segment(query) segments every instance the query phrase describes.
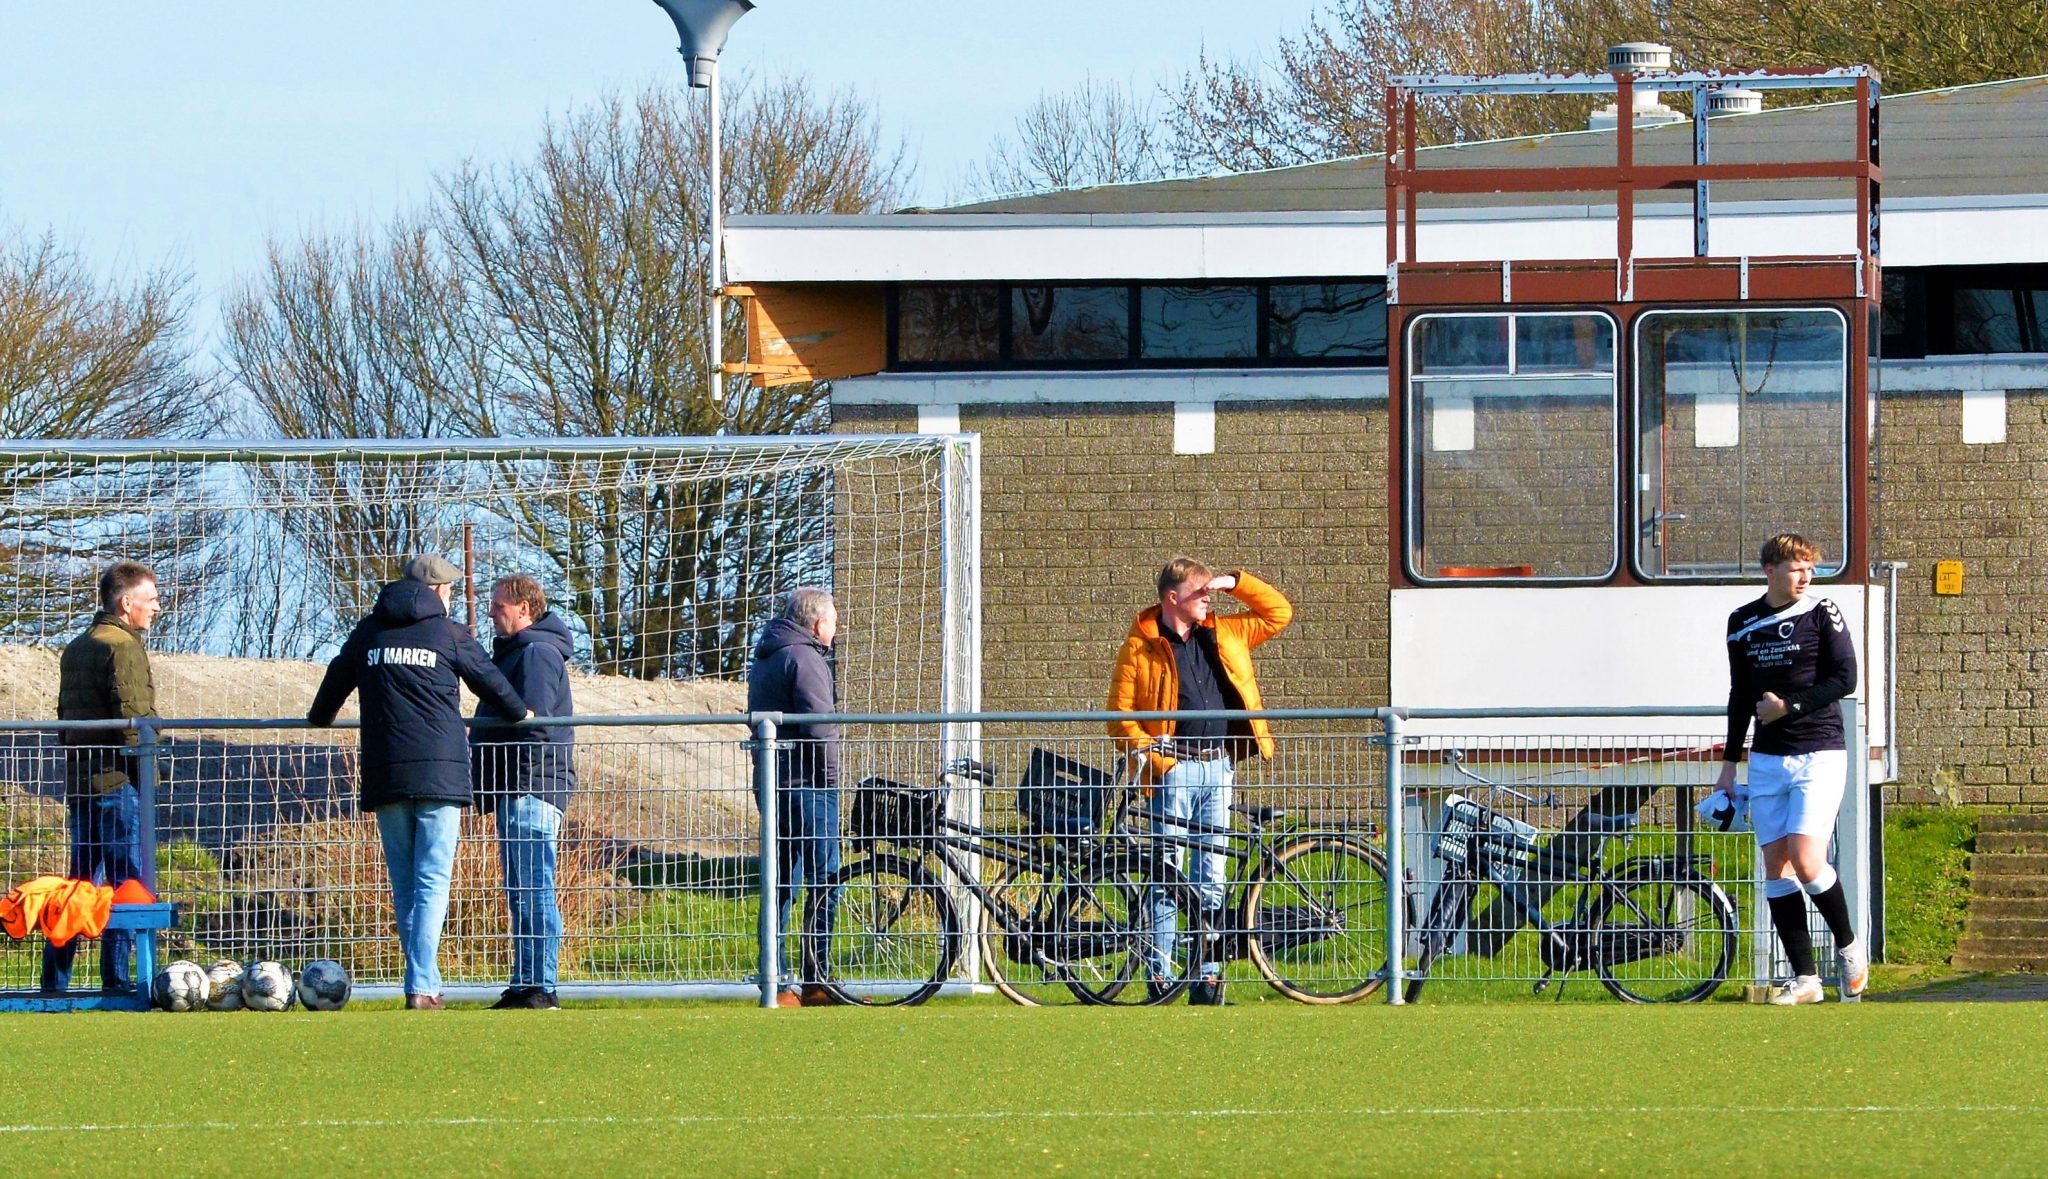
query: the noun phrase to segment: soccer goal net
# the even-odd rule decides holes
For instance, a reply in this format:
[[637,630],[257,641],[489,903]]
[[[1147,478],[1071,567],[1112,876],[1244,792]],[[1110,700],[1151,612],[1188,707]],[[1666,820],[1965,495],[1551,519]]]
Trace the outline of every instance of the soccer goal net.
[[[489,587],[499,575],[533,574],[576,635],[582,671],[643,685],[741,683],[759,626],[794,586],[832,588],[841,610],[840,695],[849,710],[937,710],[969,704],[975,586],[973,441],[959,437],[831,437],[422,442],[0,444],[0,660],[0,718],[54,716],[56,648],[91,620],[99,572],[120,557],[151,564],[167,605],[155,631],[159,709],[165,716],[301,716],[323,663],[412,553],[437,552],[465,569],[452,612],[489,642]],[[584,711],[657,711],[671,697],[655,689],[601,693]]]

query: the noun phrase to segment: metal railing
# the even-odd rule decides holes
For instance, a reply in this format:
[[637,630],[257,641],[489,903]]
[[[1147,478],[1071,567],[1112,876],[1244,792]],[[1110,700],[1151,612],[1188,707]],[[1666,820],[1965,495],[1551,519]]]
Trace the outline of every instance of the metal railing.
[[[1349,998],[1368,990],[1400,1004],[1432,936],[1431,905],[1445,885],[1446,799],[1475,798],[1532,829],[1537,854],[1518,878],[1524,904],[1551,923],[1570,922],[1591,852],[1612,872],[1641,857],[1687,857],[1731,899],[1741,949],[1728,972],[1733,984],[1759,984],[1779,974],[1749,837],[1697,831],[1691,809],[1719,761],[1698,739],[1507,738],[1442,735],[1446,723],[1468,718],[1707,715],[1712,708],[1602,711],[1322,709],[1207,714],[1072,712],[584,717],[526,722],[576,727],[575,783],[553,868],[562,921],[560,989],[566,996],[750,997],[774,1006],[778,988],[810,979],[840,944],[803,935],[845,916],[815,909],[809,887],[780,902],[785,877],[801,871],[800,885],[878,857],[943,884],[898,956],[829,962],[837,978],[884,993],[908,973],[943,967],[945,992],[998,988],[1025,1001],[1066,1002],[1070,979],[1109,978],[1117,946],[1032,922],[1030,901],[1076,856],[1126,865],[1086,903],[1140,933],[1139,969],[1201,935],[1223,979],[1300,998]],[[347,737],[294,720],[145,719],[134,722],[0,723],[0,883],[68,868],[63,730],[131,730],[145,882],[181,911],[162,958],[341,959],[368,995],[396,994],[401,962],[376,824],[359,811],[357,750]],[[1160,813],[1147,770],[1107,735],[1106,723],[1203,717],[1272,723],[1272,756],[1235,760],[1235,810],[1219,825]],[[496,831],[480,814],[464,822],[439,960],[452,998],[485,998],[506,983],[513,949]],[[1537,933],[1494,884],[1476,888],[1428,973],[1432,985],[1524,989],[1554,967]],[[1869,921],[1866,759],[1852,757],[1837,857],[1861,928]],[[787,737],[814,724],[838,724],[838,789],[800,798],[780,776],[818,751]],[[34,986],[36,942],[0,945],[0,990]],[[1630,837],[1589,827],[1587,815],[1637,815]],[[886,887],[872,874],[837,878],[846,897]],[[1863,748],[1859,708],[1844,702],[1850,748]],[[76,978],[93,978],[91,952],[80,955]],[[1136,881],[1137,856],[1163,875]],[[1166,894],[1186,900],[1161,916]],[[1086,814],[1057,811],[1078,798]]]

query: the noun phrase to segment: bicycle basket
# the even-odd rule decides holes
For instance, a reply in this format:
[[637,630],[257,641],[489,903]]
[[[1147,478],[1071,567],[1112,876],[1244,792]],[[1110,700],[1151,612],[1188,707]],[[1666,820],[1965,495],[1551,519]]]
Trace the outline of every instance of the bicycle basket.
[[912,786],[877,776],[865,779],[858,785],[850,818],[851,833],[858,840],[903,843],[932,839],[938,834],[940,817],[944,808],[943,794],[938,788]]
[[1102,829],[1116,780],[1114,774],[1041,748],[1034,748],[1017,791],[1017,808],[1028,830],[1035,834],[1069,836],[1088,834]]
[[1491,868],[1506,878],[1518,878],[1532,865],[1537,844],[1537,829],[1463,796],[1452,794],[1445,799],[1442,829],[1435,845],[1438,856],[1446,862],[1483,875]]

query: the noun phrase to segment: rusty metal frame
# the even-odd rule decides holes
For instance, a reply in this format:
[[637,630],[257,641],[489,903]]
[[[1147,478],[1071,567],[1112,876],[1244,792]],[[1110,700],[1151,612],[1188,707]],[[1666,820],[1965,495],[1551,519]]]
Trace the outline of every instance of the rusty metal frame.
[[[1388,313],[1390,581],[1396,588],[1422,585],[1409,574],[1407,449],[1413,408],[1406,403],[1405,331],[1410,316],[1427,311],[1484,307],[1504,312],[1528,307],[1602,309],[1621,325],[1616,348],[1617,379],[1635,369],[1631,343],[1637,314],[1654,307],[1750,309],[1791,302],[1835,306],[1849,322],[1848,454],[1849,537],[1840,581],[1866,581],[1872,558],[1868,481],[1872,429],[1870,321],[1881,300],[1881,170],[1878,71],[1859,66],[1836,69],[1470,76],[1419,75],[1395,77],[1385,90],[1385,217]],[[1419,158],[1418,97],[1613,94],[1620,109],[1613,166],[1422,168]],[[1425,262],[1420,259],[1418,226],[1421,194],[1614,192],[1616,247],[1614,258]],[[1709,191],[1712,183],[1816,180],[1853,182],[1859,241],[1852,254],[1713,258],[1709,252]],[[1722,86],[1767,91],[1853,89],[1858,117],[1853,154],[1849,159],[1720,165],[1711,162],[1706,96]],[[1693,95],[1693,160],[1690,165],[1643,165],[1635,160],[1633,101],[1638,83]],[[1691,190],[1694,216],[1693,254],[1683,258],[1637,258],[1633,226],[1638,191]],[[1606,584],[1645,584],[1634,566],[1632,493],[1625,495],[1617,536],[1618,571]],[[1633,412],[1617,415],[1617,477],[1634,470],[1637,446],[1627,427]],[[1632,382],[1623,381],[1627,405],[1636,400]]]

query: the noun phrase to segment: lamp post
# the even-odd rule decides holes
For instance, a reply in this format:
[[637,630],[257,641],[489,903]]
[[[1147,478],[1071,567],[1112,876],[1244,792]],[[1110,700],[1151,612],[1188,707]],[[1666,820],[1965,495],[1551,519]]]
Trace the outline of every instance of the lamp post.
[[752,0],[653,0],[672,19],[680,39],[679,52],[687,62],[690,87],[708,89],[710,177],[709,369],[708,378],[713,402],[723,401],[722,284],[722,179],[721,112],[718,59],[732,24],[758,5]]

